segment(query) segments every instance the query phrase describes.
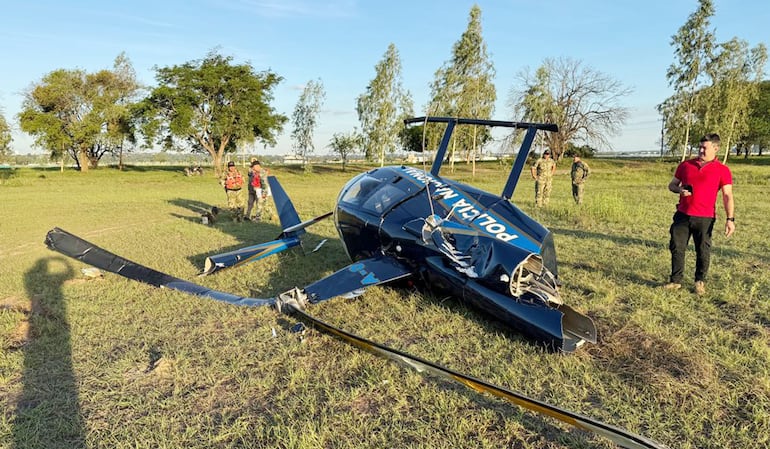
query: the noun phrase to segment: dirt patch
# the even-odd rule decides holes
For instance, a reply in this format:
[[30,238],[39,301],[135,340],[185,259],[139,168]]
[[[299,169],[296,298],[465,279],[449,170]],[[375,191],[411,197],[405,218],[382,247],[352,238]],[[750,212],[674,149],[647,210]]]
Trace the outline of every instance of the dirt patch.
[[606,366],[608,371],[617,373],[632,380],[638,380],[644,383],[655,383],[686,382],[696,385],[707,385],[712,382],[716,375],[714,367],[696,355],[690,354],[659,338],[646,332],[636,325],[630,324],[606,337],[602,346],[593,348],[593,354],[602,365]]
[[4,310],[9,311],[23,313],[27,314],[31,312],[31,305],[29,301],[15,296],[11,296],[0,300],[0,310]]
[[31,339],[30,332],[30,325],[28,320],[24,319],[19,323],[8,338],[7,347],[10,350],[20,349],[21,348],[28,344]]

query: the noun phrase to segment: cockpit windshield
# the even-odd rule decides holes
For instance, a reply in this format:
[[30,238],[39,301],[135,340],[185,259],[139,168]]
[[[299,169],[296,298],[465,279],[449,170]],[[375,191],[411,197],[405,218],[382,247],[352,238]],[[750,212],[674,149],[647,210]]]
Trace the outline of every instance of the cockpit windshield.
[[341,201],[357,206],[369,212],[380,214],[387,210],[390,206],[405,197],[408,193],[403,191],[391,182],[384,180],[378,179],[367,174],[363,174],[352,181],[341,197]]

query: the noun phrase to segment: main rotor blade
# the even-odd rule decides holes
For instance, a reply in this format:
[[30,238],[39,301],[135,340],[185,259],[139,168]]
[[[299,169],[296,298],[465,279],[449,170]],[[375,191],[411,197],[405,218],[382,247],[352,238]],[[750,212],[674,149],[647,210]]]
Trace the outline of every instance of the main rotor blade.
[[142,282],[158,287],[168,288],[237,305],[254,306],[275,305],[275,298],[265,299],[252,298],[239,296],[215,290],[180,279],[136,263],[105,250],[77,236],[59,228],[55,228],[48,232],[45,242],[48,248],[103,270],[118,274],[126,278]]
[[667,447],[642,436],[636,435],[627,431],[555,406],[530,398],[520,393],[509,390],[452,370],[442,366],[366,339],[333,326],[310,315],[292,304],[284,304],[283,310],[290,314],[328,334],[332,335],[353,346],[365,351],[403,364],[420,372],[426,371],[441,378],[459,383],[478,392],[485,392],[507,400],[517,405],[539,414],[549,416],[572,426],[591,432],[608,439],[620,446],[627,449],[667,449]]

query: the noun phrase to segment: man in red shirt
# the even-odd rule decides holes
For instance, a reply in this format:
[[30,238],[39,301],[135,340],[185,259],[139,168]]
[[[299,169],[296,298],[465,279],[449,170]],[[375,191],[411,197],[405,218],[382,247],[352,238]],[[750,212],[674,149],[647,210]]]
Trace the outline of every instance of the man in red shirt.
[[681,288],[684,268],[685,254],[690,237],[692,236],[696,251],[695,293],[702,296],[705,292],[705,281],[709,267],[711,242],[713,227],[716,220],[715,206],[718,193],[721,189],[723,204],[726,213],[725,236],[730,237],[735,232],[734,201],[732,186],[732,175],[728,167],[721,163],[717,158],[720,142],[719,134],[708,134],[700,140],[699,154],[697,158],[682,162],[677,168],[668,188],[671,192],[679,194],[679,201],[670,230],[671,237],[669,247],[672,257],[672,268],[669,283],[665,284],[664,288],[673,290]]

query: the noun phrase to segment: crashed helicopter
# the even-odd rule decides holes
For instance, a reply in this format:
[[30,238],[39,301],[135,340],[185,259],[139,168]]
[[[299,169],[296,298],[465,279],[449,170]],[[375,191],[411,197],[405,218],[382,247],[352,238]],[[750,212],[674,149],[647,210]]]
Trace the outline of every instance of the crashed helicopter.
[[[461,298],[476,308],[536,341],[564,352],[571,352],[586,342],[596,343],[597,332],[592,320],[563,303],[558,290],[557,265],[553,236],[549,230],[531,218],[510,202],[536,132],[557,130],[556,125],[442,117],[420,117],[405,120],[406,124],[445,123],[446,129],[430,171],[408,166],[392,166],[373,169],[351,179],[340,192],[333,214],[336,227],[346,252],[353,263],[331,275],[302,289],[294,289],[280,296],[277,301],[292,300],[303,306],[354,292],[366,287],[408,277],[429,286],[435,291]],[[497,195],[442,177],[439,173],[456,125],[472,125],[526,129],[523,143],[501,194]],[[207,258],[204,273],[209,274],[223,268],[247,262],[299,244],[299,235],[309,225],[332,213],[301,223],[291,202],[275,177],[269,180],[284,231],[276,241]]]
[[[45,236],[48,248],[98,268],[158,287],[169,288],[237,305],[250,306],[271,305],[361,349],[508,400],[520,406],[603,436],[624,448],[660,449],[666,447],[649,439],[494,385],[341,330],[306,313],[307,306],[340,296],[359,296],[367,287],[405,280],[423,283],[432,289],[460,298],[489,316],[549,348],[570,353],[586,342],[597,343],[597,330],[592,320],[563,303],[560,297],[556,257],[553,234],[510,202],[537,131],[557,131],[557,125],[444,117],[420,117],[405,120],[405,124],[444,123],[446,128],[430,171],[407,166],[393,166],[377,168],[355,176],[343,187],[333,211],[303,222],[283,188],[275,177],[269,177],[269,183],[283,230],[276,240],[208,257],[202,275],[254,261],[299,245],[307,227],[332,215],[344,248],[353,263],[304,288],[293,288],[271,299],[250,298],[214,290],[158,271],[123,258],[60,228],[54,228]],[[501,193],[494,194],[439,176],[453,131],[458,124],[513,128],[525,131],[520,149]]]
[[[272,299],[241,298],[195,285],[146,268],[130,262],[117,273],[137,280],[245,305],[281,305],[289,301],[300,308],[339,296],[359,293],[361,289],[405,278],[428,285],[432,290],[460,298],[481,311],[532,339],[556,350],[570,353],[586,342],[596,343],[597,331],[591,319],[563,303],[559,293],[558,273],[553,234],[545,227],[525,214],[510,201],[537,131],[557,131],[557,125],[444,117],[420,117],[405,120],[405,124],[444,123],[446,128],[430,171],[408,166],[391,166],[373,169],[354,177],[342,189],[333,212],[334,221],[345,250],[353,263],[304,288],[294,288]],[[454,129],[458,124],[525,129],[523,141],[501,194],[494,194],[439,176]],[[283,231],[276,240],[207,258],[203,274],[211,274],[221,269],[253,261],[298,245],[305,228],[329,216],[331,212],[302,223],[287,193],[274,176],[269,181]],[[65,253],[66,242],[79,239],[61,230],[53,230],[47,239],[49,247]],[[80,259],[99,267],[106,261]]]

